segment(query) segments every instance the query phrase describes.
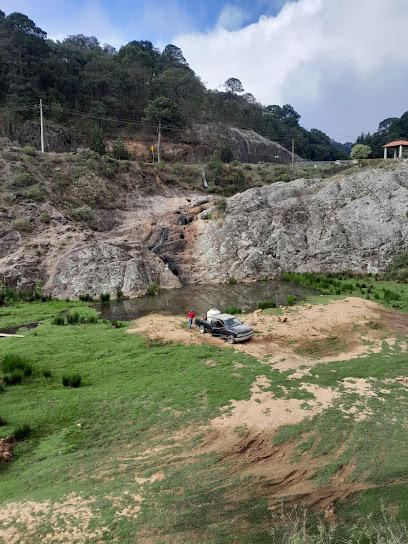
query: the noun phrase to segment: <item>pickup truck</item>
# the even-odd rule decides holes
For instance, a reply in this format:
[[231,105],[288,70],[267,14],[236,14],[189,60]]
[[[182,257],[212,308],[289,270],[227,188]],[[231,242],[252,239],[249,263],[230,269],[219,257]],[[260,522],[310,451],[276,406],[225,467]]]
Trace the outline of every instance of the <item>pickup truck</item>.
[[209,317],[205,316],[203,319],[195,318],[195,325],[199,330],[199,332],[203,334],[207,332],[211,333],[215,337],[226,339],[231,344],[242,341],[248,340],[254,335],[254,330],[250,327],[245,325],[235,316],[228,314],[217,313],[219,314]]

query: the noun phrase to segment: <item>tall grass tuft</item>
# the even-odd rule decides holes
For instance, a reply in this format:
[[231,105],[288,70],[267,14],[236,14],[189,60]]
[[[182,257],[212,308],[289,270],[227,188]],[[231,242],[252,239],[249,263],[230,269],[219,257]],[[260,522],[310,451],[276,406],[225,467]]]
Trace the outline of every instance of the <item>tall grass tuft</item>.
[[29,436],[31,432],[31,429],[29,425],[25,424],[16,428],[16,429],[13,434],[16,441],[19,442],[23,440]]
[[156,283],[152,283],[147,290],[147,295],[158,295],[158,285]]
[[64,387],[77,388],[79,388],[81,384],[81,376],[78,374],[68,376],[68,375],[63,376],[62,381]]
[[242,313],[242,309],[238,307],[232,306],[224,309],[224,313],[228,314],[237,315],[235,314],[240,314]]
[[11,373],[14,371],[21,371],[23,376],[26,377],[31,376],[32,372],[32,365],[24,358],[14,353],[7,353],[3,358],[1,363],[1,367],[4,373]]
[[53,326],[54,325],[63,326],[65,325],[65,318],[62,316],[55,316],[52,321]]
[[257,305],[258,309],[276,308],[276,303],[273,301],[259,301]]
[[108,303],[110,300],[110,293],[106,292],[108,293],[101,293],[99,297],[100,304],[101,303]]
[[287,295],[286,299],[287,303],[288,306],[292,306],[295,305],[296,301],[296,296],[292,295]]

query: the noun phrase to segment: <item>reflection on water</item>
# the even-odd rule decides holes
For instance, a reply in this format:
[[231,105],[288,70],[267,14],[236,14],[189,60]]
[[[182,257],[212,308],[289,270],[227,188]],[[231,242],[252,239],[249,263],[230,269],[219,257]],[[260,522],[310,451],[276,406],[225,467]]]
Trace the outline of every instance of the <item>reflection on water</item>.
[[285,282],[275,281],[262,281],[253,283],[242,283],[234,285],[223,284],[195,285],[185,285],[180,289],[173,290],[161,289],[158,296],[146,296],[142,298],[126,300],[119,302],[113,302],[101,308],[101,313],[104,318],[128,321],[152,313],[159,313],[171,315],[184,315],[192,308],[197,316],[204,315],[211,308],[216,308],[222,311],[227,307],[236,306],[247,312],[256,309],[259,301],[273,300],[278,305],[286,305],[286,296],[290,294],[295,295],[299,301],[309,294],[319,294],[317,290]]

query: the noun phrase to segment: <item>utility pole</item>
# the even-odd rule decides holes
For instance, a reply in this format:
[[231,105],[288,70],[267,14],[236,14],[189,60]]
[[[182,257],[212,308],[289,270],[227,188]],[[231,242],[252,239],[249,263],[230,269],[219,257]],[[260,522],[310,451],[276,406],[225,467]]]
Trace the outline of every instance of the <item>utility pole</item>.
[[159,164],[161,159],[160,154],[160,150],[161,132],[161,119],[159,118],[158,136],[158,159],[157,159]]
[[44,138],[43,119],[43,112],[42,99],[40,99],[40,125],[41,143],[41,152],[44,153]]
[[292,139],[292,171],[294,167],[294,139]]

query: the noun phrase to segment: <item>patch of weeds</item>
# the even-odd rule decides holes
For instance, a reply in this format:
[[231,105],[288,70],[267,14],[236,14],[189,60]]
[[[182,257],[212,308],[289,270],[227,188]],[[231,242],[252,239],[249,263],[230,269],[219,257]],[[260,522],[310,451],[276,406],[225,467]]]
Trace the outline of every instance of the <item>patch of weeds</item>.
[[23,357],[15,353],[7,353],[2,359],[1,366],[3,373],[10,373],[16,371],[21,372],[24,377],[31,376],[33,369],[31,364]]
[[108,303],[110,300],[110,293],[108,292],[104,293],[101,293],[99,297],[99,299],[100,303],[105,304],[103,303]]
[[276,308],[276,303],[273,301],[259,301],[257,305],[258,309]]
[[28,437],[31,433],[31,429],[29,425],[27,424],[23,424],[15,429],[13,435],[16,441],[19,442],[23,440]]
[[154,283],[150,285],[147,290],[147,295],[151,295],[150,296],[154,295],[158,295],[158,285],[155,283]]
[[75,388],[79,388],[82,380],[80,375],[78,374],[75,374],[71,375],[64,375],[62,379],[63,386],[66,387]]
[[224,313],[228,314],[237,315],[235,314],[240,314],[242,313],[242,309],[238,307],[232,306],[231,307],[227,307],[224,309]]
[[31,222],[23,219],[17,219],[13,221],[12,221],[11,225],[13,229],[18,231],[21,232],[29,232],[33,229],[32,228]]
[[286,299],[288,307],[289,306],[291,306],[295,305],[296,301],[296,296],[294,295],[287,295]]
[[237,281],[235,277],[233,276],[229,276],[228,281],[228,282],[230,285],[234,285],[237,284]]
[[65,325],[65,318],[62,316],[55,316],[52,321],[51,323],[54,325],[63,326]]

